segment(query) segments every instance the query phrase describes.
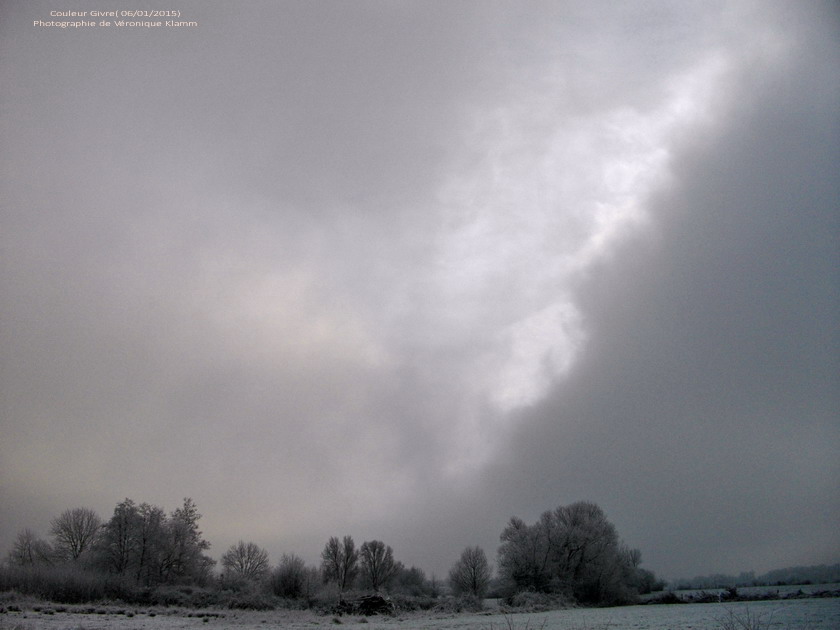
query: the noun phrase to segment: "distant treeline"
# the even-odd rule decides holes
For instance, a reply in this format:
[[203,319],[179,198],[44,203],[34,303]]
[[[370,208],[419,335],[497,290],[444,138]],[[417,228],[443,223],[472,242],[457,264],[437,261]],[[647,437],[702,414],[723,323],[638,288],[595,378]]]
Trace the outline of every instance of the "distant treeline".
[[670,588],[676,590],[684,590],[759,586],[778,586],[804,584],[823,584],[840,583],[840,564],[824,565],[799,566],[773,570],[757,576],[752,572],[743,572],[738,575],[715,574],[674,581]]
[[20,531],[0,570],[0,591],[14,591],[62,603],[80,603],[106,599],[151,605],[216,606],[266,609],[294,605],[328,610],[364,593],[388,594],[405,608],[479,609],[485,596],[503,597],[510,606],[549,607],[568,603],[599,604],[634,603],[640,594],[663,587],[653,573],[640,567],[642,553],[625,545],[599,506],[581,501],[546,512],[532,525],[514,516],[500,535],[496,576],[482,548],[468,546],[454,562],[446,580],[428,578],[422,570],[399,563],[392,548],[379,540],[364,541],[358,548],[351,536],[331,537],[324,546],[319,565],[310,567],[294,553],[285,554],[272,566],[268,552],[252,542],[241,541],[223,552],[219,563],[205,553],[210,547],[197,525],[201,517],[193,500],[185,498],[182,506],[167,514],[161,507],[126,499],[118,504],[107,521],[88,508],[68,509],[50,522],[50,538],[42,538],[28,528]]

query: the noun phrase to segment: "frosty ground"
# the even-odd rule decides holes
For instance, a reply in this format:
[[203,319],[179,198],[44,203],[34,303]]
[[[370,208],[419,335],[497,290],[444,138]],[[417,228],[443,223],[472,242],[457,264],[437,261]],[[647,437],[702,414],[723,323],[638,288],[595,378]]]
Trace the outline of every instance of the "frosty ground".
[[339,627],[360,630],[393,630],[419,628],[438,630],[618,630],[626,628],[637,630],[725,629],[733,616],[748,617],[756,623],[750,627],[778,630],[835,630],[840,627],[840,598],[806,600],[646,606],[630,606],[617,608],[573,609],[534,613],[505,614],[498,611],[453,614],[417,613],[370,617],[321,615],[311,611],[191,611],[183,609],[100,609],[92,614],[44,608],[0,614],[0,630],[166,630],[200,628],[231,628],[237,630],[263,630],[267,628],[301,629],[323,627]]

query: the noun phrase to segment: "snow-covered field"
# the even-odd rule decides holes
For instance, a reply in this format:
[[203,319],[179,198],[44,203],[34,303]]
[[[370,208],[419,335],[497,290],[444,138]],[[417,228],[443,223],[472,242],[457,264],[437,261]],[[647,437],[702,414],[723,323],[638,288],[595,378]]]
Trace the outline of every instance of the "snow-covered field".
[[416,628],[443,630],[619,630],[693,630],[723,628],[723,622],[733,615],[761,620],[761,627],[770,630],[835,630],[840,627],[840,598],[722,604],[701,604],[638,606],[598,609],[576,609],[536,613],[503,614],[498,612],[478,614],[443,614],[413,613],[391,617],[325,616],[306,611],[276,611],[266,612],[159,610],[152,616],[149,611],[127,608],[120,612],[114,609],[92,614],[81,614],[44,608],[39,611],[8,612],[0,615],[0,630],[116,630],[131,629],[165,630],[201,628],[231,628],[237,630],[263,630],[267,628],[283,628],[296,629],[324,627],[339,627],[360,630],[394,630]]
[[[753,597],[757,599],[764,595],[774,595],[778,598],[788,597],[797,593],[813,594],[827,591],[832,592],[840,592],[840,583],[829,583],[827,584],[799,584],[795,585],[740,587],[737,588],[738,595],[744,597]],[[685,599],[711,594],[723,594],[727,593],[727,588],[707,588],[705,589],[685,589],[672,591],[679,597]],[[662,595],[661,591],[642,596],[642,599],[654,599]]]

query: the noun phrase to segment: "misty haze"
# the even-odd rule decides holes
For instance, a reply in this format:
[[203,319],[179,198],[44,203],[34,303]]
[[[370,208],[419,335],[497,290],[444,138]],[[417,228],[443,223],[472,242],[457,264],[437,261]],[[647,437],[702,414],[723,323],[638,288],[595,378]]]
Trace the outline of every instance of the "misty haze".
[[[830,0],[638,0],[511,0],[183,1],[176,6],[0,1],[0,628],[39,607],[68,614],[117,602],[152,624],[154,610],[297,611],[286,623],[354,623],[369,611],[397,626],[401,615],[462,617],[472,629],[526,627],[526,615],[679,599],[701,616],[688,621],[654,619],[660,606],[634,606],[637,627],[738,626],[745,611],[793,628],[805,616],[819,629],[840,615],[840,176],[840,8]],[[606,627],[608,617],[551,617],[545,628]],[[65,623],[37,612],[44,628]],[[229,615],[196,623],[234,623]]]

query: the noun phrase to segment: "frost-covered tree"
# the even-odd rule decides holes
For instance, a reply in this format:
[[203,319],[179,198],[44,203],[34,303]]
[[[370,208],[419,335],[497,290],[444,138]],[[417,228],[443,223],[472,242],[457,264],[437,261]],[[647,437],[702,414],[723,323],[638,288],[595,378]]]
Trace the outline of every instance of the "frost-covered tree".
[[322,560],[322,574],[325,582],[335,582],[342,592],[352,586],[358,573],[358,567],[359,553],[351,536],[344,536],[342,542],[336,537],[331,537],[326,544],[321,556]]
[[51,547],[47,541],[41,539],[31,530],[27,528],[19,532],[8,555],[8,561],[10,565],[17,566],[33,566],[43,564],[51,564],[54,553]]
[[400,564],[400,568],[397,572],[393,580],[392,587],[395,592],[411,596],[428,596],[430,593],[430,585],[423,570],[413,566],[407,569]]
[[302,559],[294,554],[284,554],[271,576],[271,587],[275,595],[291,599],[307,598],[314,595],[319,579],[317,567],[307,567]]
[[164,528],[162,551],[160,558],[160,573],[164,581],[190,580],[200,584],[209,579],[210,571],[215,561],[202,553],[210,547],[210,543],[203,539],[202,534],[198,527],[198,521],[201,517],[192,498],[185,498],[183,505],[172,512]]
[[222,565],[232,577],[248,581],[258,581],[265,577],[269,570],[269,557],[268,552],[252,542],[246,543],[240,540],[237,544],[231,546],[223,555],[221,559]]
[[449,576],[450,585],[454,593],[471,595],[480,598],[485,596],[489,585],[491,574],[490,567],[485,553],[481,547],[467,547],[450,571]]
[[162,562],[165,547],[167,518],[163,508],[146,503],[142,503],[137,507],[136,536],[135,544],[136,564],[134,568],[135,579],[139,583],[150,585],[162,579]]
[[373,590],[378,591],[386,587],[398,570],[398,565],[394,561],[392,548],[381,541],[375,540],[363,543],[360,549],[361,575],[364,586]]
[[117,505],[111,518],[103,527],[102,535],[98,545],[103,563],[110,572],[123,575],[131,571],[137,563],[139,519],[138,508],[131,499],[127,498]]
[[503,578],[516,589],[561,593],[587,603],[621,602],[633,599],[638,581],[638,567],[633,565],[641,560],[639,552],[627,550],[620,542],[615,528],[598,505],[590,502],[578,502],[544,513],[536,523],[528,525],[518,518],[512,518],[502,534],[498,557],[499,570]]

